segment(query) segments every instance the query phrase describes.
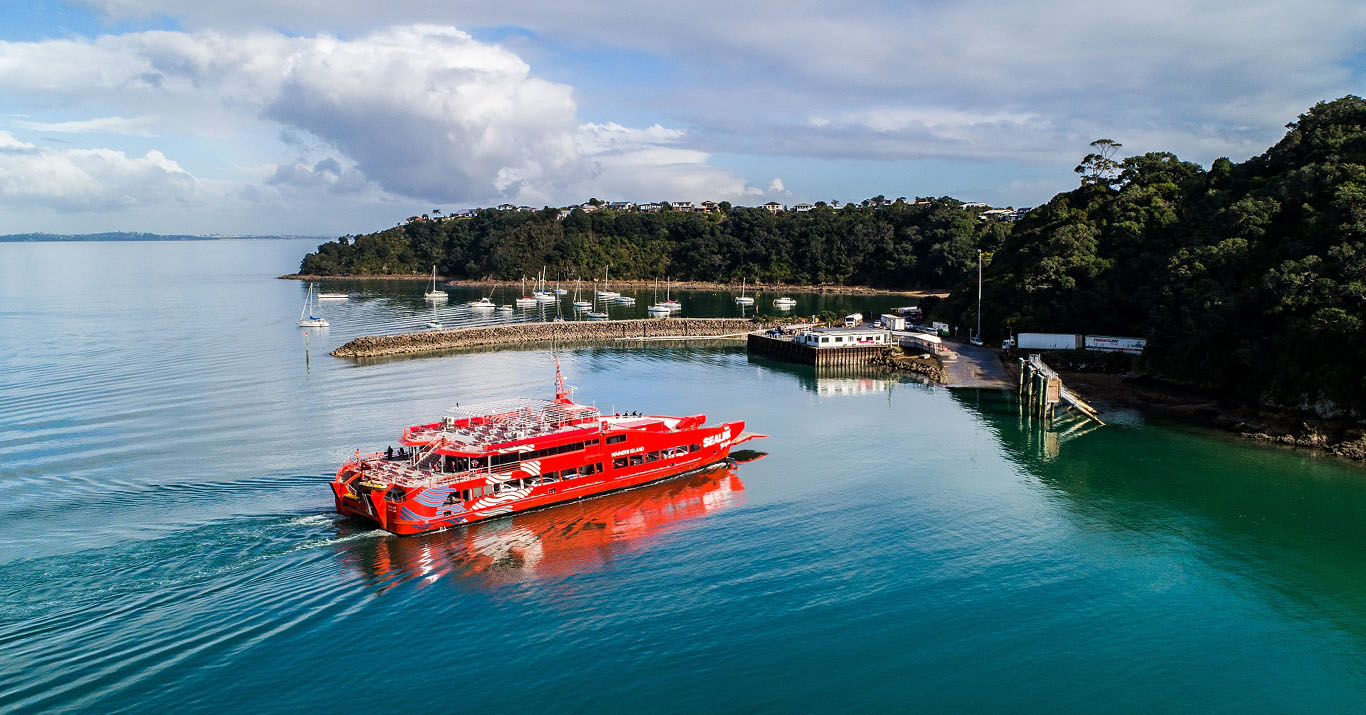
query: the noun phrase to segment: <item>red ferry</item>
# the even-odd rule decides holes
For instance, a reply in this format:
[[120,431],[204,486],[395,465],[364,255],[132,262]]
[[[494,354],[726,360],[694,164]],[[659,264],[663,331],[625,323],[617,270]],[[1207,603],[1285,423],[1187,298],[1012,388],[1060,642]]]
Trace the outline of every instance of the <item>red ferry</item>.
[[646,484],[697,471],[728,459],[731,447],[761,436],[743,432],[744,421],[707,426],[705,415],[678,417],[632,414],[603,415],[595,407],[574,403],[556,362],[556,397],[552,400],[519,399],[452,408],[439,422],[411,426],[403,431],[400,449],[355,456],[342,464],[331,484],[338,513],[374,521],[381,528],[399,535],[422,533]]

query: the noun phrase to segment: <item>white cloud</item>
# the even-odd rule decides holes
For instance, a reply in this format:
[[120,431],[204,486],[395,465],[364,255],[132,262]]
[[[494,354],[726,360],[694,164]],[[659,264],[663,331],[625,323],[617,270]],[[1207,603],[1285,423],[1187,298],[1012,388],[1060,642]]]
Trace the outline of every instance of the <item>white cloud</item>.
[[17,126],[40,132],[68,134],[103,133],[145,137],[153,137],[158,136],[149,129],[161,120],[156,116],[145,116],[130,118],[112,116],[80,120],[49,122],[17,121]]
[[775,177],[770,183],[768,187],[768,191],[773,192],[785,192],[785,187],[781,177]]
[[[331,36],[295,37],[260,31],[244,34],[145,32],[80,41],[0,43],[0,88],[53,97],[140,108],[180,105],[200,114],[221,113],[288,128],[303,157],[276,163],[269,183],[281,186],[324,186],[333,191],[378,187],[387,194],[454,203],[509,198],[552,202],[578,200],[580,187],[607,184],[633,194],[633,186],[608,172],[625,172],[641,181],[638,191],[691,190],[710,179],[716,192],[737,195],[745,188],[738,177],[707,166],[708,154],[676,147],[684,132],[656,125],[639,130],[612,123],[579,123],[572,87],[533,77],[527,64],[505,48],[477,41],[452,27],[417,25],[390,28],[350,40]],[[109,117],[90,120],[23,124],[44,131],[104,131],[152,124]]]
[[58,150],[43,148],[17,139],[7,132],[0,131],[0,204],[33,204],[64,211],[105,211],[147,204],[161,205],[194,201],[203,189],[200,181],[158,151],[153,150],[140,157],[132,157],[111,149],[76,149]]
[[[269,0],[222,0],[188,5],[177,0],[86,0],[114,18],[169,15],[194,26],[257,26],[350,32],[380,23],[430,21],[472,26],[528,28],[540,42],[606,47],[643,53],[670,62],[669,91],[652,96],[661,119],[691,127],[690,137],[715,152],[827,156],[847,151],[846,136],[873,136],[881,156],[980,158],[981,146],[993,146],[1007,160],[1067,163],[1096,136],[1157,135],[1163,148],[1200,154],[1264,146],[1278,139],[1282,125],[1316,101],[1359,90],[1362,74],[1360,48],[1366,45],[1366,5],[1356,0],[1210,0],[1153,0],[1143,3],[1055,2],[1051,0],[874,3],[845,0],[791,0],[775,13],[767,3],[706,0],[690,3],[650,2],[577,4],[537,0],[508,4],[453,0],[435,6],[423,0],[277,3]],[[832,122],[843,115],[863,117],[840,133],[800,133],[806,118]],[[1204,141],[1211,131],[1223,141]]]

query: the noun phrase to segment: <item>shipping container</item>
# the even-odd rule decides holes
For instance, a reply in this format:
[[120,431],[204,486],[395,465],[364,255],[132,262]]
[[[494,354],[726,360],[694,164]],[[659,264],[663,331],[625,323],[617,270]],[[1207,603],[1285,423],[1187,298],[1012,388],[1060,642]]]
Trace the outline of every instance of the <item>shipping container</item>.
[[1146,339],[1127,337],[1093,336],[1087,335],[1084,341],[1085,349],[1094,351],[1113,352],[1121,352],[1135,354],[1141,354],[1146,345]]
[[1015,346],[1022,350],[1075,350],[1083,348],[1083,336],[1075,334],[1026,333],[1018,333],[1015,339]]
[[906,325],[906,321],[904,317],[898,315],[884,314],[881,317],[882,326],[887,329],[900,331],[905,330]]

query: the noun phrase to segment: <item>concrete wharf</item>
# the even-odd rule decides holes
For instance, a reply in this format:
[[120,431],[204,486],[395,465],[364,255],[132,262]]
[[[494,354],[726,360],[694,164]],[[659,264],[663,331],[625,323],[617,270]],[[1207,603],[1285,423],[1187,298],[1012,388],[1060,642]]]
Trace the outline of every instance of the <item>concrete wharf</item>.
[[514,323],[354,338],[331,352],[332,356],[344,358],[365,358],[414,354],[471,348],[541,344],[551,342],[576,343],[611,342],[627,339],[644,340],[671,339],[710,339],[746,333],[751,330],[775,327],[779,323],[766,323],[745,318],[671,318],[649,319]]
[[814,365],[820,367],[853,367],[865,365],[875,358],[882,356],[888,349],[887,345],[820,348],[795,342],[788,336],[777,338],[768,336],[762,331],[755,331],[747,335],[747,348],[749,352],[801,364]]

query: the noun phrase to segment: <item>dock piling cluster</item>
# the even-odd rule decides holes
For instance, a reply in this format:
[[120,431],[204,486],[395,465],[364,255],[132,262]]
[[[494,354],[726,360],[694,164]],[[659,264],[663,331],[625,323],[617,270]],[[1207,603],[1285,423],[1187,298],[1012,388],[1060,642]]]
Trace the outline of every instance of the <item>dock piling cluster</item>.
[[1019,360],[1018,392],[1023,410],[1028,414],[1041,420],[1046,427],[1051,426],[1057,415],[1057,408],[1061,404],[1068,409],[1074,409],[1086,418],[1104,425],[1096,410],[1074,393],[1067,389],[1058,373],[1044,363],[1040,355],[1033,354]]

